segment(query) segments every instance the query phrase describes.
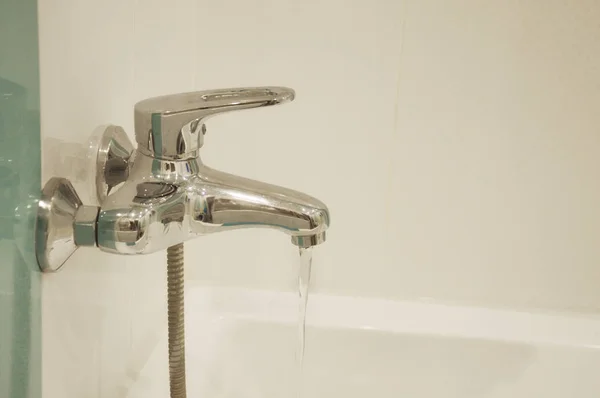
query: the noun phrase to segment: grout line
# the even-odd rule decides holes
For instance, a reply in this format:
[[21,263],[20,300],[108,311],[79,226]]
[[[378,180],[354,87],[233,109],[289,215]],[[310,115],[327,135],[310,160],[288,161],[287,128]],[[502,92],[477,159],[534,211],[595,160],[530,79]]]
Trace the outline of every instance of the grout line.
[[[405,29],[407,17],[408,7],[407,5],[410,0],[404,0],[402,8],[402,18],[400,30],[400,43],[397,57],[398,65],[398,71],[396,77],[396,94],[394,104],[394,114],[393,129],[391,135],[391,139],[389,143],[389,147],[395,149],[398,141],[399,109],[399,102],[401,90],[402,74],[402,62],[404,49],[405,33]],[[395,157],[391,151],[388,159],[386,192],[385,201],[385,214],[391,214],[391,202],[393,178],[393,169]],[[390,222],[388,217],[386,217],[384,227],[387,235],[389,235]],[[383,243],[387,246],[387,242]]]
[[[132,28],[131,51],[130,50],[131,56],[131,70],[130,95],[134,102],[136,101],[135,94],[135,83],[136,61],[136,41],[137,43],[136,36],[136,16],[138,5],[138,0],[133,0],[133,9]],[[134,104],[132,103],[132,110]]]
[[[193,46],[192,50],[193,54],[193,63],[192,80],[192,84],[193,90],[198,90],[196,83],[197,78],[198,44],[198,23],[193,24],[194,29],[193,36]],[[193,20],[198,16],[198,4],[199,0],[191,0],[193,3],[192,12],[193,10]]]

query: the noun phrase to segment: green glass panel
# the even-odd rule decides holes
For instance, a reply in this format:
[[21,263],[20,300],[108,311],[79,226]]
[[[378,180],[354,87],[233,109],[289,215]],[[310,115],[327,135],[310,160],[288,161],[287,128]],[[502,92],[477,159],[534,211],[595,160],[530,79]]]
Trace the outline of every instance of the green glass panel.
[[36,205],[40,190],[40,139],[37,4],[37,0],[0,0],[0,398],[41,398],[41,337],[40,278],[34,252],[34,233]]

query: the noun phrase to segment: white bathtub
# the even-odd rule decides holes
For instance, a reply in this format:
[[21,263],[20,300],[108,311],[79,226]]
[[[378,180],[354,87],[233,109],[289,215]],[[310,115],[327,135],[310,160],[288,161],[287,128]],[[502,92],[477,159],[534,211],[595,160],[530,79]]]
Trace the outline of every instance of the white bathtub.
[[[302,396],[306,398],[431,397],[547,398],[600,397],[600,316],[528,313],[504,310],[450,306],[420,302],[399,302],[371,299],[314,295],[309,300],[306,354]],[[187,295],[188,351],[187,355],[188,397],[274,398],[296,397],[294,354],[297,342],[296,310],[298,306],[295,294],[194,287]],[[154,349],[131,361],[132,371],[121,389],[123,397],[168,398],[166,333],[163,329],[154,340]]]

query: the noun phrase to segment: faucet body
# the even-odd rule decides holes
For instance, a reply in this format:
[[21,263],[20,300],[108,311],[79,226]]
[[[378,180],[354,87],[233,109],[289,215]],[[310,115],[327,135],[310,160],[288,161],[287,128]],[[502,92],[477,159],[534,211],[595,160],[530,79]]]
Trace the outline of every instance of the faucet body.
[[137,150],[132,156],[129,177],[115,192],[108,195],[99,211],[97,230],[97,246],[103,250],[121,254],[134,254],[151,253],[204,234],[249,227],[264,227],[278,229],[292,236],[292,242],[301,247],[309,247],[325,241],[325,231],[329,224],[329,213],[327,207],[317,199],[296,191],[240,177],[212,169],[204,165],[199,157],[185,160],[164,160],[153,158]]

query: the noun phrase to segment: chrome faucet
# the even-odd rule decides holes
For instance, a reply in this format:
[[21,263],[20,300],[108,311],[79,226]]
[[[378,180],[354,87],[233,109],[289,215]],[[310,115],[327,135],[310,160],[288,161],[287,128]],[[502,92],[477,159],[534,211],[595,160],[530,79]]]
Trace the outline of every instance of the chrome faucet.
[[204,234],[246,227],[264,227],[278,229],[290,235],[294,244],[303,248],[314,246],[325,241],[330,218],[326,205],[314,197],[292,190],[232,175],[209,168],[201,162],[200,153],[206,131],[205,122],[207,118],[225,112],[274,105],[292,101],[295,95],[292,89],[280,87],[263,87],[205,91],[170,95],[143,100],[134,106],[135,134],[138,146],[135,150],[120,127],[112,126],[105,131],[98,153],[97,195],[101,206],[84,206],[67,179],[52,178],[44,188],[39,205],[36,244],[38,261],[43,271],[56,271],[78,246],[96,246],[105,251],[121,254],[142,254],[155,252]]

